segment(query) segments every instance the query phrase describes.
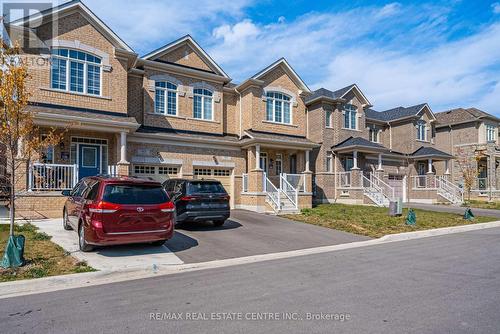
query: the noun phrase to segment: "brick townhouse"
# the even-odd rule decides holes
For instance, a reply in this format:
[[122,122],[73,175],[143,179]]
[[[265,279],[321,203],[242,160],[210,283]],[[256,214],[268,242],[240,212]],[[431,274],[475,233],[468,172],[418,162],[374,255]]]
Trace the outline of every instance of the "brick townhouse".
[[[436,129],[436,136],[439,149],[449,152],[456,157],[456,158],[450,166],[450,171],[453,182],[460,185],[463,188],[464,181],[462,172],[464,168],[474,168],[477,172],[477,176],[474,181],[472,188],[472,195],[475,197],[500,197],[500,153],[499,130],[500,119],[483,111],[473,108],[459,108],[441,112],[436,114],[439,123]],[[439,166],[442,170],[444,166]]]
[[72,1],[42,13],[12,22],[10,31],[24,29],[38,38],[44,46],[43,51],[30,55],[46,61],[30,67],[31,106],[42,137],[49,127],[68,129],[61,144],[41,152],[39,158],[25,162],[27,177],[16,185],[19,215],[45,217],[60,216],[64,200],[59,191],[74,187],[83,177],[104,173],[150,177],[160,180],[174,177],[219,179],[231,196],[231,206],[261,212],[295,211],[312,206],[313,202],[339,201],[387,205],[388,200],[398,197],[414,201],[435,202],[439,200],[456,201],[455,187],[443,176],[449,171],[437,175],[435,165],[439,160],[447,163],[453,156],[435,147],[436,117],[427,104],[374,112],[371,104],[355,84],[333,92],[323,88],[313,92],[284,58],[280,59],[240,83],[235,83],[191,36],[185,36],[140,57],[80,1]]

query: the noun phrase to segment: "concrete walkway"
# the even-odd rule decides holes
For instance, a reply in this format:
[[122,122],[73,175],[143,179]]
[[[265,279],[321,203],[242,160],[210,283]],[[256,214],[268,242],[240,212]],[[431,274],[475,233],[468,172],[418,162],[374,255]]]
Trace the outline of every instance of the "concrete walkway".
[[[416,203],[410,203],[410,207],[418,209],[440,212],[446,212],[460,214],[464,214],[465,210],[465,207],[460,207],[449,205],[426,204]],[[500,210],[488,209],[472,208],[474,215],[479,216],[484,216],[491,217],[500,218]],[[408,207],[408,204],[405,204],[405,207]]]
[[67,231],[62,228],[62,219],[47,219],[49,220],[33,221],[31,223],[38,227],[40,231],[52,236],[52,241],[62,247],[73,256],[81,261],[85,261],[92,267],[100,270],[115,271],[135,269],[153,269],[158,270],[163,266],[184,264],[179,258],[165,246],[155,246],[144,244],[107,247],[98,248],[92,252],[86,253],[79,251],[78,242],[78,234],[74,231]]

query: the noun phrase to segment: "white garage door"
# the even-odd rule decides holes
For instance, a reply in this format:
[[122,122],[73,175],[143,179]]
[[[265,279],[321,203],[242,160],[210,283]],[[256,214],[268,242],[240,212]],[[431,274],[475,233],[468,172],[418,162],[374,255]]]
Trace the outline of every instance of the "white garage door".
[[232,175],[232,169],[210,168],[194,168],[193,172],[194,178],[199,179],[214,179],[220,181],[224,187],[226,191],[231,197],[231,206],[233,206],[233,183],[231,173]]
[[140,177],[149,177],[157,181],[162,182],[168,179],[178,177],[180,168],[178,166],[156,165],[133,165],[132,175]]

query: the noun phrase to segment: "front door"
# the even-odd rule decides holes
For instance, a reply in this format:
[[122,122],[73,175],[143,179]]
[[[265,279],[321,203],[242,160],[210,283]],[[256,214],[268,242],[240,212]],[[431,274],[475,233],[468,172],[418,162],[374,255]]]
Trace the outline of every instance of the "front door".
[[294,153],[293,155],[290,155],[290,174],[297,174],[297,157]]
[[267,153],[261,153],[260,156],[260,160],[259,164],[261,169],[266,173],[268,172],[268,160]]
[[426,176],[425,178],[426,172],[426,163],[422,162],[420,162],[417,164],[417,168],[418,180],[417,186],[423,188],[426,186]]
[[78,159],[79,175],[79,179],[89,176],[93,176],[97,175],[101,173],[101,146],[96,145],[84,144],[79,145]]

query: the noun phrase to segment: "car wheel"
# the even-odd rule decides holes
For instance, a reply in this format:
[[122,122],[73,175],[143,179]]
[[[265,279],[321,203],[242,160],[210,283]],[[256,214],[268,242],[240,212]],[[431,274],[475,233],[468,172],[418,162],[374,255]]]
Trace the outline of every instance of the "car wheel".
[[155,241],[151,243],[154,246],[160,246],[164,245],[164,243],[168,240],[157,240],[159,241]]
[[85,232],[84,225],[82,222],[79,227],[79,247],[82,252],[89,252],[93,250],[93,247],[86,242],[85,237]]
[[223,225],[224,225],[225,221],[226,220],[216,220],[218,221],[214,221],[213,224],[215,227],[219,227]]
[[63,214],[63,228],[66,230],[72,230],[72,228],[68,223],[68,215],[66,209],[64,209]]

